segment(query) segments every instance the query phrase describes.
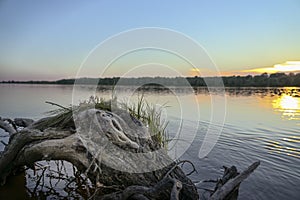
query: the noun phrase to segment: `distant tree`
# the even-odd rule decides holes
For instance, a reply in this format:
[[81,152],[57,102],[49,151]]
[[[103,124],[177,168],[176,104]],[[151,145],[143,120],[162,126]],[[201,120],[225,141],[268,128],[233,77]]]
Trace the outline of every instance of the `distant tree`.
[[275,74],[271,74],[270,77],[271,78],[275,78],[284,77],[288,76],[284,73],[273,73]]
[[265,72],[260,75],[263,77],[268,78],[269,77],[268,73]]

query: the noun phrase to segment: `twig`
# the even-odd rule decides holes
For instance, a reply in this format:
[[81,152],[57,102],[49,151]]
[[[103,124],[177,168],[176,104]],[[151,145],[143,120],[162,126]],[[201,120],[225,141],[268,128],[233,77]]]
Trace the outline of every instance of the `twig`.
[[4,145],[7,146],[9,144],[5,143],[2,139],[0,142]]
[[189,163],[193,168],[194,169],[190,172],[185,175],[188,176],[195,172],[198,173],[198,172],[195,167],[193,163],[191,161],[187,160],[183,160],[181,167],[182,166],[183,167],[185,163]]
[[36,185],[33,191],[34,195],[35,194],[38,187],[42,178],[44,177],[44,174],[47,168],[45,167],[42,172],[40,176],[39,177],[39,178],[36,183]]
[[54,103],[49,101],[45,101],[45,103],[59,107],[63,109],[71,111],[72,110],[68,108],[63,106],[56,103]]
[[211,189],[203,187],[197,187],[197,189],[208,191],[208,192],[213,193],[214,191],[214,189]]
[[202,180],[194,182],[195,186],[196,185],[203,183],[210,183],[208,182],[214,183],[216,183],[220,180],[219,179],[215,180],[216,179],[210,179],[206,180]]
[[165,175],[163,178],[163,179],[170,175],[171,172],[177,167],[178,167],[179,164],[183,164],[187,162],[191,164],[193,168],[192,172],[188,173],[188,175],[187,176],[194,172],[195,170],[197,172],[195,168],[195,167],[191,161],[186,160],[182,160],[182,161],[177,162]]
[[101,188],[97,188],[94,192],[88,199],[88,200],[92,200],[96,195],[100,189]]

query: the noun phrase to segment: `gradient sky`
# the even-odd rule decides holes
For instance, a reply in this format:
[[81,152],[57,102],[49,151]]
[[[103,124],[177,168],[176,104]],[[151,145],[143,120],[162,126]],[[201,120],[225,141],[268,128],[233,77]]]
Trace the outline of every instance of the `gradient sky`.
[[[156,0],[147,1],[135,0],[120,1],[112,0],[99,1],[53,0],[49,1],[31,0],[22,1],[10,0],[0,0],[0,80],[51,80],[74,77],[82,61],[95,46],[107,38],[118,33],[129,29],[145,27],[159,27],[172,29],[186,34],[202,45],[223,74],[249,72],[253,69],[265,67],[269,68],[276,64],[300,60],[300,0],[227,0],[209,0],[205,1],[199,0],[192,1]],[[115,75],[119,75],[117,71]]]

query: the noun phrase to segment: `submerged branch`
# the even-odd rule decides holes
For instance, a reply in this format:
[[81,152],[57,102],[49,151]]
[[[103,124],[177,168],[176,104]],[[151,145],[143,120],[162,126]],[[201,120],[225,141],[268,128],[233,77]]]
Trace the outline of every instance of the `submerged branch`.
[[225,199],[227,195],[231,193],[235,188],[239,186],[239,184],[247,178],[260,164],[260,161],[256,161],[258,162],[255,162],[251,165],[244,171],[242,172],[234,178],[231,179],[216,191],[214,193],[211,197],[210,200],[220,200]]

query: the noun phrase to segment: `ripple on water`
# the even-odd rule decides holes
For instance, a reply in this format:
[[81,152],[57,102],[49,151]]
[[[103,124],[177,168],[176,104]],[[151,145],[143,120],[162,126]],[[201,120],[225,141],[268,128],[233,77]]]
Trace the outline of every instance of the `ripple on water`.
[[265,141],[265,147],[268,151],[268,153],[273,154],[283,154],[289,157],[292,157],[300,159],[300,137],[298,136],[285,136],[287,137],[282,137],[277,139],[277,140],[268,140]]

